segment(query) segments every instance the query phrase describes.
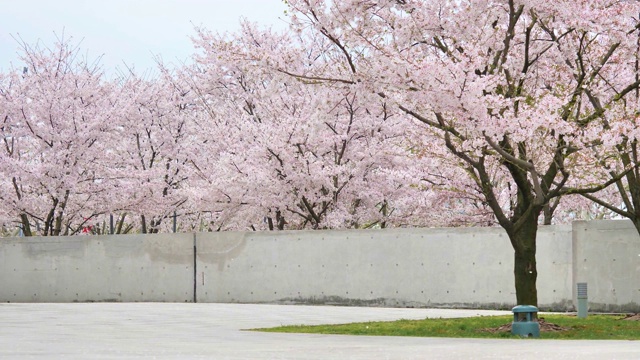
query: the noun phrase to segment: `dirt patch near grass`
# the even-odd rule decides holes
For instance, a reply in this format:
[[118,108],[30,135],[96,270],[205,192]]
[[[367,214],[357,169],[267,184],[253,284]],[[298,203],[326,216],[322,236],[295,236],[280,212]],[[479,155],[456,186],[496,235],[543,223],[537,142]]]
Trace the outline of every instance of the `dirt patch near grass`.
[[634,314],[629,314],[625,317],[621,319],[623,320],[636,321],[640,321],[640,314],[638,313]]
[[[538,321],[540,328],[540,332],[558,332],[570,330],[570,328],[566,327],[559,326],[559,325],[547,322],[544,318],[539,318]],[[509,323],[496,328],[492,328],[480,329],[484,332],[495,333],[507,332],[510,333],[512,325],[513,324]]]

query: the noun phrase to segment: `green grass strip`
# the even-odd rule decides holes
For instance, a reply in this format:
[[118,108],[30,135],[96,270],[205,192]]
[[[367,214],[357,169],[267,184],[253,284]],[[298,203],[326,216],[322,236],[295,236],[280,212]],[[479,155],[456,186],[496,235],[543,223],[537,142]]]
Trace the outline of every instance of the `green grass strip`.
[[[403,320],[388,322],[372,322],[331,325],[305,326],[287,326],[265,329],[254,329],[257,331],[291,333],[334,334],[347,335],[392,336],[435,337],[470,338],[517,338],[508,331],[486,331],[511,323],[513,316],[484,316],[480,317],[445,319]],[[635,340],[640,340],[640,321],[622,320],[625,316],[615,315],[590,315],[585,319],[579,319],[575,316],[565,315],[540,315],[548,323],[554,324],[567,329],[562,331],[541,331],[541,339],[559,339],[576,340],[580,339]]]

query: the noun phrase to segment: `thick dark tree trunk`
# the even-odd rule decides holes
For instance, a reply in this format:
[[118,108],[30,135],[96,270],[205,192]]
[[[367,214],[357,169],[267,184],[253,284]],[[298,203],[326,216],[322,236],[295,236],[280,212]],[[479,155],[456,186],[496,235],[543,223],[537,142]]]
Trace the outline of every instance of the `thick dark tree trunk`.
[[515,251],[515,257],[514,270],[517,304],[522,305],[532,305],[537,306],[538,303],[536,283],[537,277],[535,251],[535,247],[533,250],[528,249],[523,251]]
[[518,305],[530,305],[537,306],[538,304],[536,281],[537,279],[536,253],[536,239],[538,226],[537,221],[537,217],[531,216],[518,230],[510,235],[512,243],[514,246],[514,268],[516,295]]

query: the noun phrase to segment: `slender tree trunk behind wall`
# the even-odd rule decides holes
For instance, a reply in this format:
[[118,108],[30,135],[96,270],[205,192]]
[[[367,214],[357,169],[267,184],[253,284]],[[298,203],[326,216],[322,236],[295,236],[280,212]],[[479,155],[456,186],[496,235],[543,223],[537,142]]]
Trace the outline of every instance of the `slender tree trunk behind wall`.
[[147,232],[147,228],[146,219],[144,215],[142,215],[140,216],[141,220],[141,233],[146,234]]
[[634,226],[638,233],[639,235],[640,233],[640,217],[635,217],[635,216],[629,220],[633,221],[632,222]]
[[26,214],[21,214],[20,216],[21,220],[22,228],[24,236],[31,236],[33,235],[31,229],[28,217]]

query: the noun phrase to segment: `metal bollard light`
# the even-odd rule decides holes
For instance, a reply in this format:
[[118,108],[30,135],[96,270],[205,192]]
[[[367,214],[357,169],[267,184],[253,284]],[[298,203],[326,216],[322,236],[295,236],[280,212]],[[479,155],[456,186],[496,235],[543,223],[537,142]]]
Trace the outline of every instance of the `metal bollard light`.
[[588,308],[587,283],[577,283],[577,318],[587,318]]
[[522,337],[540,337],[540,329],[537,317],[538,308],[531,305],[518,305],[512,309],[514,316],[511,332],[514,335],[518,335]]

